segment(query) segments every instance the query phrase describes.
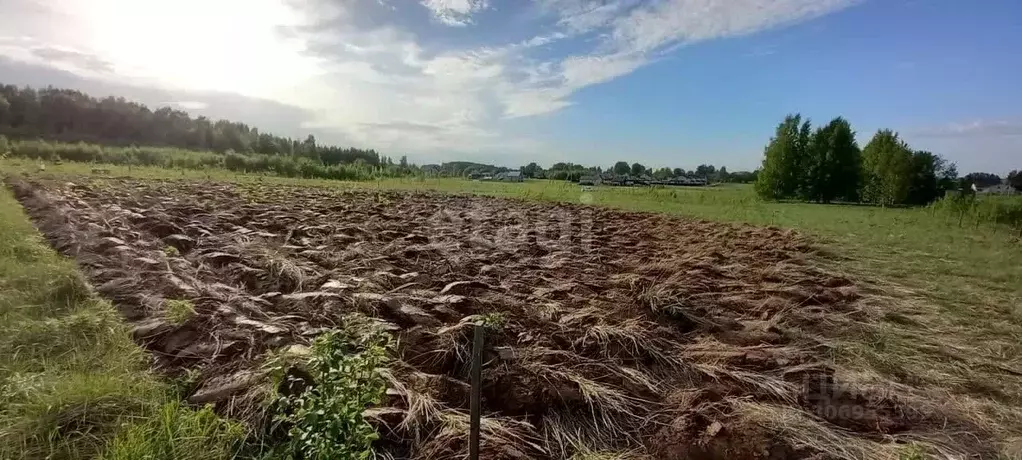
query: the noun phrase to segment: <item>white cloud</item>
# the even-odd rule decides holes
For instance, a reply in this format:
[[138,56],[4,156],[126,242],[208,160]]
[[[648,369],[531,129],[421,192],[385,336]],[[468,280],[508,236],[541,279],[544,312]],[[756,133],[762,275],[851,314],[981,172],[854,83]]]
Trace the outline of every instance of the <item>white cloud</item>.
[[557,23],[571,33],[585,33],[606,26],[622,12],[638,4],[639,0],[596,1],[590,0],[537,0],[541,8],[547,12],[555,14],[559,19]]
[[[507,119],[550,114],[571,105],[574,91],[624,76],[651,62],[673,47],[711,39],[746,34],[823,15],[851,4],[858,0],[543,0],[519,7],[533,9],[532,19],[513,39],[439,44],[432,39],[431,30],[409,30],[397,19],[411,8],[427,8],[438,23],[431,26],[440,32],[444,25],[475,25],[452,32],[483,33],[486,25],[474,23],[489,6],[485,0],[422,0],[417,4],[376,0],[184,0],[162,3],[127,0],[9,0],[0,6],[0,54],[26,61],[46,63],[79,73],[145,84],[188,89],[224,91],[295,105],[316,114],[306,128],[338,132],[346,142],[429,157],[488,151],[531,151],[542,147],[535,141],[505,134]],[[570,41],[573,54],[552,55],[550,45]]]
[[484,0],[422,0],[421,4],[432,12],[435,19],[444,24],[451,26],[464,26],[471,23],[471,16],[487,7],[487,2]]
[[575,56],[567,58],[561,62],[561,73],[568,88],[577,89],[611,80],[620,76],[628,74],[646,63],[646,56],[634,54],[609,54],[607,55],[597,55]]
[[610,43],[613,48],[635,52],[650,52],[669,45],[689,43],[718,38],[744,35],[785,24],[813,18],[848,6],[855,1],[845,0],[671,0],[652,4],[632,10],[628,15],[615,21],[612,27]]
[[918,129],[914,133],[923,137],[989,137],[1022,136],[1022,120],[976,120],[971,122],[959,123],[951,123],[943,125]]

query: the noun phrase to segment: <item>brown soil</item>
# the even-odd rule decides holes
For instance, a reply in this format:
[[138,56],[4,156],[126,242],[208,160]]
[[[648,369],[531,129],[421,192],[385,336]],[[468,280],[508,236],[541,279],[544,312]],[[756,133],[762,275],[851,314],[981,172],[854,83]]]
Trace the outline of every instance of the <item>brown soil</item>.
[[[794,232],[570,205],[406,192],[247,186],[192,182],[84,179],[73,183],[10,181],[15,193],[56,248],[76,259],[100,294],[112,300],[166,373],[198,370],[201,378],[188,399],[239,417],[251,416],[266,353],[308,341],[348,313],[359,311],[392,323],[399,342],[387,410],[380,410],[381,446],[400,458],[448,458],[465,452],[468,399],[467,352],[473,315],[501,312],[508,324],[489,335],[483,393],[485,458],[567,458],[580,446],[664,459],[848,458],[792,439],[781,428],[754,422],[737,409],[750,403],[795,408],[840,436],[880,443],[892,443],[899,433],[948,422],[912,408],[894,396],[846,387],[820,359],[826,349],[815,338],[865,319],[856,283],[808,263],[813,246]],[[198,314],[178,326],[165,319],[166,300],[191,300]]]

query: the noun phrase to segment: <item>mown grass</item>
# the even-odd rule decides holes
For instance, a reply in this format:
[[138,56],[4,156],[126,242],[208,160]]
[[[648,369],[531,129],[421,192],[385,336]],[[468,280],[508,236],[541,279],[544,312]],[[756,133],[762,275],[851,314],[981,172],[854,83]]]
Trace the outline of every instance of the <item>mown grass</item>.
[[232,458],[244,435],[239,426],[222,420],[208,411],[194,411],[180,405],[172,388],[151,374],[148,355],[132,342],[128,330],[112,307],[92,294],[73,263],[52,251],[27,218],[9,190],[0,190],[0,459],[71,459],[98,458],[123,459],[173,459]]

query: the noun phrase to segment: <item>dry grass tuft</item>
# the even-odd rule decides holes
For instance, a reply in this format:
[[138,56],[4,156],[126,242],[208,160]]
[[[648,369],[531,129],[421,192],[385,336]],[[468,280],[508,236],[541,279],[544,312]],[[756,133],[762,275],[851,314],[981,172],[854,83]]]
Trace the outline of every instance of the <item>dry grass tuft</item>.
[[789,406],[762,403],[746,400],[733,399],[729,401],[732,408],[731,416],[739,426],[744,423],[755,425],[785,439],[792,447],[825,453],[828,457],[843,460],[875,459],[880,460],[903,460],[911,454],[923,452],[930,458],[954,459],[967,458],[967,453],[960,451],[952,444],[934,440],[918,434],[900,434],[893,437],[898,443],[886,442],[879,442],[861,437],[820,420],[797,408]]
[[[539,443],[535,435],[535,428],[527,422],[504,417],[493,417],[483,416],[481,420],[480,447],[485,458],[524,458],[547,455],[544,449]],[[432,433],[426,441],[414,446],[413,457],[425,460],[459,458],[467,458],[467,442],[469,435],[469,415],[463,412],[451,410],[445,410],[440,414],[439,429]]]
[[295,263],[295,259],[289,256],[281,250],[268,249],[262,251],[261,263],[267,271],[265,281],[268,286],[273,286],[284,292],[292,292],[301,291],[307,282],[307,276],[301,266]]
[[602,356],[609,359],[620,357],[633,358],[649,357],[655,360],[660,365],[674,369],[681,369],[684,365],[682,358],[675,345],[668,340],[655,336],[656,324],[635,318],[615,323],[600,322],[580,327],[581,335],[575,340],[574,344],[577,349],[584,349],[593,346],[599,348]]

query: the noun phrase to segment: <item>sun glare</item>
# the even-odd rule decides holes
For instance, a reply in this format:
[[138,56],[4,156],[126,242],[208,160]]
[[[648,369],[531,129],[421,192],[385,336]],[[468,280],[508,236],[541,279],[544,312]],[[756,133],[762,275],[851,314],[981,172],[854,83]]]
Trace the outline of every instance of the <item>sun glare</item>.
[[129,77],[153,79],[179,88],[228,91],[259,97],[268,97],[291,92],[292,88],[316,72],[315,60],[302,55],[303,44],[295,39],[289,39],[280,33],[284,28],[300,24],[300,18],[293,10],[274,0],[179,0],[172,2],[125,0],[79,0],[74,15],[81,20],[84,47],[113,64],[119,74]]

